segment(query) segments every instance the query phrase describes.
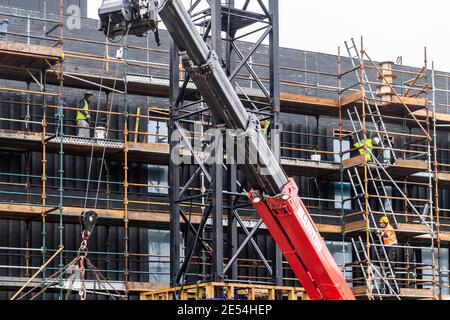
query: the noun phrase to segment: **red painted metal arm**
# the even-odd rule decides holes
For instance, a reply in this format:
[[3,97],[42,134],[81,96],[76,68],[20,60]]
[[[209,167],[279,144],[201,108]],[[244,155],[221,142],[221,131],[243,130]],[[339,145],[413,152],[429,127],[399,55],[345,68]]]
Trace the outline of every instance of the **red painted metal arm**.
[[273,238],[282,251],[289,264],[311,299],[318,300],[354,300],[355,298],[318,231],[313,221],[298,194],[298,188],[292,177],[280,195],[263,199],[258,190],[249,192],[248,197],[263,220]]
[[[263,220],[303,286],[312,299],[354,299],[353,295],[315,226],[311,218],[298,195],[298,189],[293,179],[289,179],[261,133],[256,116],[248,113],[223,69],[218,56],[207,46],[180,0],[164,0],[161,4],[159,14],[177,46],[182,51],[186,51],[190,59],[183,59],[184,67],[189,71],[192,78],[214,117],[224,122],[227,128],[239,130],[246,133],[245,141],[248,148],[238,145],[238,152],[245,157],[252,149],[259,163],[247,163],[244,171],[256,190],[249,193],[249,198]],[[271,195],[264,199],[259,192]],[[265,174],[261,173],[264,168]]]

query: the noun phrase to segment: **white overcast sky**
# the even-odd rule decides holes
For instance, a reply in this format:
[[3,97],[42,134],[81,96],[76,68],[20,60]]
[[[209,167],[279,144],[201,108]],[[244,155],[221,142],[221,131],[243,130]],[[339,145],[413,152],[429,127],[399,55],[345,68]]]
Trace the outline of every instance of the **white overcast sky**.
[[[280,46],[285,47],[325,53],[336,54],[338,46],[344,47],[344,41],[353,37],[358,40],[363,36],[366,49],[371,58],[378,61],[387,60],[395,61],[398,56],[402,56],[404,65],[417,66],[422,66],[424,58],[424,47],[427,46],[429,67],[434,60],[436,69],[450,71],[450,48],[448,15],[450,11],[450,1],[436,0],[382,0],[372,1],[350,0],[279,0],[280,12]],[[103,0],[88,0],[88,17],[97,18],[97,10]]]

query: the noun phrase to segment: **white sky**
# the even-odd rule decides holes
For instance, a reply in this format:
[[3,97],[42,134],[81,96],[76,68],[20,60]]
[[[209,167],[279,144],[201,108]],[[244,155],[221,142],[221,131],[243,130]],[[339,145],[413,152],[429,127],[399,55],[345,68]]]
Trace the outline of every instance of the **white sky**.
[[[398,56],[403,56],[403,64],[413,66],[422,66],[424,59],[424,47],[427,46],[429,67],[434,60],[436,69],[450,72],[450,48],[448,15],[450,11],[450,1],[434,0],[381,0],[373,1],[351,0],[279,0],[280,12],[280,45],[284,47],[325,53],[336,54],[338,46],[344,47],[344,41],[354,37],[357,42],[363,35],[365,48],[371,58],[378,61],[387,60],[395,61]],[[88,17],[97,18],[97,10],[103,0],[88,0]],[[342,55],[346,55],[342,47]]]

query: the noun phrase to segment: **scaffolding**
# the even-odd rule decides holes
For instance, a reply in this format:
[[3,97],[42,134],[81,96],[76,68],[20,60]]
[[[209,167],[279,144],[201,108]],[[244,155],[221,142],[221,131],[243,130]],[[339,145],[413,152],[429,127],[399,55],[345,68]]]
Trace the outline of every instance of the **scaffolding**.
[[[364,49],[362,39],[360,51],[353,39],[350,43],[345,44],[353,69],[343,71],[340,76],[343,83],[349,75],[358,82],[350,86],[359,90],[360,99],[349,105],[341,105],[341,117],[346,116],[351,126],[351,131],[345,137],[352,142],[349,150],[342,150],[342,154],[347,156],[342,162],[344,173],[341,177],[341,183],[350,182],[353,196],[342,200],[355,202],[357,211],[344,214],[344,229],[350,235],[355,255],[351,264],[353,271],[353,289],[357,296],[364,296],[369,299],[436,298],[435,241],[439,236],[439,232],[436,228],[433,195],[432,137],[430,135],[431,114],[428,107],[428,94],[429,90],[426,51],[424,67],[416,74],[411,73],[398,77],[404,72],[393,69],[393,62],[375,63]],[[398,243],[386,244],[380,234],[383,229],[378,222],[381,217],[389,218],[398,238]],[[418,254],[430,256],[432,260],[427,263],[419,259]],[[339,102],[343,100],[349,87],[340,90]],[[419,120],[414,112],[421,112],[425,116]],[[399,84],[395,78],[409,79]],[[385,124],[395,122],[402,124],[395,126]],[[376,145],[371,142],[378,138],[379,143]]]
[[[148,48],[135,48],[124,43],[113,45],[125,47],[125,59],[110,59],[108,51],[112,44],[96,42],[105,48],[105,56],[101,58],[87,54],[65,51],[63,45],[65,41],[80,43],[92,43],[92,41],[64,36],[64,14],[63,1],[59,1],[59,19],[51,19],[11,12],[1,12],[6,16],[26,22],[27,32],[6,32],[7,39],[1,41],[2,61],[2,78],[27,82],[27,89],[11,87],[0,88],[5,92],[25,95],[25,101],[3,100],[4,104],[9,102],[15,111],[9,117],[2,117],[1,121],[10,127],[2,132],[2,145],[13,152],[24,153],[27,165],[26,172],[1,172],[4,181],[16,180],[16,183],[2,182],[3,186],[10,185],[12,189],[2,188],[2,212],[10,211],[12,220],[25,214],[27,236],[26,247],[1,247],[10,256],[21,256],[11,252],[25,252],[25,266],[9,265],[1,267],[14,273],[18,271],[28,278],[31,270],[40,268],[32,266],[36,256],[40,254],[42,268],[40,287],[48,287],[48,275],[58,274],[67,267],[65,261],[80,253],[76,250],[62,249],[64,241],[64,227],[67,221],[77,221],[82,209],[91,208],[96,209],[100,203],[104,208],[102,219],[119,219],[124,222],[123,252],[91,252],[95,262],[102,261],[123,264],[124,286],[119,286],[127,297],[130,291],[149,290],[145,286],[129,283],[129,264],[143,259],[151,259],[153,255],[129,252],[129,204],[144,206],[155,202],[137,200],[138,191],[131,195],[130,188],[145,188],[150,186],[133,182],[129,177],[128,171],[129,161],[145,163],[149,148],[141,147],[136,138],[140,136],[147,140],[150,135],[146,132],[139,132],[139,120],[153,117],[128,112],[127,100],[128,63],[126,53],[129,48],[146,51]],[[66,103],[64,78],[72,79],[68,86],[83,89],[96,89],[99,93],[98,106],[87,111],[95,118],[95,133],[93,138],[83,138],[76,135],[77,125],[73,124],[72,116],[79,108]],[[82,155],[90,159],[87,178],[78,177],[70,178],[65,175],[65,159],[67,155],[74,156]],[[94,81],[75,75],[64,66],[67,61],[73,65],[85,61],[102,64]],[[47,245],[49,236],[47,223],[49,221],[58,223],[58,238],[60,253],[58,264],[47,265],[47,259],[58,250]],[[41,239],[40,248],[30,248],[30,225],[39,213],[41,224]],[[110,181],[110,161],[123,161],[123,180]],[[63,291],[67,291],[67,280],[59,276],[56,283],[49,282],[53,288],[59,288],[59,299],[63,299]],[[41,154],[41,169],[39,174],[31,168],[32,153]],[[115,93],[124,97],[123,110],[116,112],[112,111]],[[24,280],[8,278],[2,280],[5,288],[23,285]],[[48,175],[48,160],[54,153],[59,157],[52,162],[58,175]],[[80,185],[78,195],[68,194],[68,184]],[[123,130],[109,128],[110,121],[123,121]],[[119,270],[107,269],[98,271],[118,277]],[[111,187],[115,189],[123,188],[122,199],[112,194]],[[92,167],[97,158],[101,158],[97,176]],[[110,64],[115,66],[114,76],[108,79]],[[44,24],[44,35],[36,35],[31,30],[39,30]],[[106,92],[105,111],[102,107],[102,92]],[[136,123],[135,131],[129,130],[130,119]],[[102,116],[106,117],[104,127],[98,126]],[[119,81],[119,66],[123,66],[122,77]],[[103,138],[97,136],[98,131],[105,134]],[[107,189],[99,194],[103,184]],[[43,300],[47,292],[41,290]],[[91,191],[89,184],[97,186]],[[48,93],[48,83],[53,88]],[[133,134],[135,142],[129,142]],[[120,85],[124,86],[122,90],[116,89]],[[105,166],[106,175],[101,174]],[[48,31],[47,24],[53,25]],[[37,86],[39,90],[34,90],[32,86]],[[136,216],[139,212],[133,212],[136,221]],[[105,290],[98,286],[97,291]],[[39,178],[41,184],[35,184]],[[130,62],[133,67],[137,62]],[[59,30],[58,36],[53,35]]]

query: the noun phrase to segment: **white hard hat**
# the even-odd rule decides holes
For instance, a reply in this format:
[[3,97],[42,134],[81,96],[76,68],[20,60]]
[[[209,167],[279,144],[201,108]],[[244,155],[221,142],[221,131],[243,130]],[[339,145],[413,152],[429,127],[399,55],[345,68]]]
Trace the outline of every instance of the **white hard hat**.
[[375,137],[373,140],[374,144],[378,145],[380,142],[380,141],[379,137]]

